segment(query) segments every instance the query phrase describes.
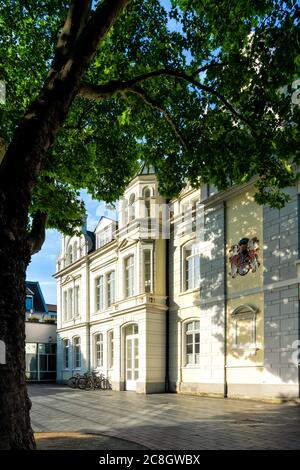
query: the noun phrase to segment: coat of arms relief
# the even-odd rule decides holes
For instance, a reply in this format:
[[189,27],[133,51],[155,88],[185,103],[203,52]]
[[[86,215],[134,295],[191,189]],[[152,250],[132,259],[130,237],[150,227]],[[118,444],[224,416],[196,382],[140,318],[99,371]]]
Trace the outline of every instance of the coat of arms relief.
[[230,273],[233,279],[238,275],[243,276],[250,272],[255,273],[260,265],[258,258],[259,246],[259,241],[257,237],[247,238],[245,237],[240,240],[238,244],[232,245],[229,251],[229,259],[231,266],[231,271]]

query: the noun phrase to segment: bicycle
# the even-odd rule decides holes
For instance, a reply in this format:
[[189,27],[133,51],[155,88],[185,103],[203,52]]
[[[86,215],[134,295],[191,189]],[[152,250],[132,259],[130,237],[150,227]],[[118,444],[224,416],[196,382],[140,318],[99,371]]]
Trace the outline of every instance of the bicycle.
[[72,388],[77,388],[79,384],[79,379],[80,381],[81,377],[79,373],[76,373],[76,374],[68,379],[67,385],[71,387]]

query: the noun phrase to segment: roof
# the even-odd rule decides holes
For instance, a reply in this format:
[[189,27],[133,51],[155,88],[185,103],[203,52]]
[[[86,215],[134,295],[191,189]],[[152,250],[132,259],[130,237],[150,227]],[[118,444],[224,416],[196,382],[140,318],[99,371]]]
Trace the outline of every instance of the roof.
[[[48,311],[42,292],[40,288],[39,282],[35,281],[26,281],[26,296],[27,295],[33,295],[33,308],[34,312],[41,313],[48,313]],[[27,292],[31,292],[29,294]]]
[[56,313],[57,313],[57,305],[53,304],[46,304],[47,307],[49,312]]
[[144,163],[143,163],[140,168],[136,176],[143,175],[156,174],[157,172],[157,168],[153,165],[147,165]]

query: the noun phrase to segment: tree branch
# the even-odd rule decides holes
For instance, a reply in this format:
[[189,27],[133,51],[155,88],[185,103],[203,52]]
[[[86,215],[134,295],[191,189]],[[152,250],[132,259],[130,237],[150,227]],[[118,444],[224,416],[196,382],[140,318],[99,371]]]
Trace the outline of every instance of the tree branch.
[[192,76],[187,74],[187,73],[170,69],[162,69],[145,73],[126,81],[113,80],[105,84],[98,85],[94,85],[83,83],[78,90],[78,95],[90,99],[102,99],[111,97],[115,93],[131,88],[140,82],[156,77],[165,76],[178,78],[187,82],[197,88],[218,98],[228,110],[253,131],[255,131],[255,129],[249,121],[233,107],[221,93],[206,85],[202,84]]
[[39,210],[38,210],[33,217],[32,226],[30,233],[28,234],[27,241],[31,254],[32,255],[39,252],[45,240],[45,236],[46,224],[48,218],[48,214]]
[[141,87],[135,86],[136,87],[127,88],[125,92],[129,92],[137,95],[142,98],[143,101],[150,106],[160,111],[163,115],[165,119],[171,127],[184,148],[188,150],[188,143],[187,141],[170,116],[168,112],[161,106],[160,102],[150,97],[146,93]]

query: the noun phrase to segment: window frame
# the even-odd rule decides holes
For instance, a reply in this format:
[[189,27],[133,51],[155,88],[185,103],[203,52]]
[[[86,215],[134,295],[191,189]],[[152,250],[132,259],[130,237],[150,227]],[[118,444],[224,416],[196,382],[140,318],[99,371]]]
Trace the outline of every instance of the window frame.
[[[95,312],[100,312],[104,310],[104,286],[105,284],[104,280],[104,276],[103,274],[98,276],[95,279]],[[102,281],[100,284],[100,280]],[[99,289],[99,293],[98,295],[98,291]],[[102,290],[102,294],[101,296],[101,292]],[[99,303],[98,301],[99,298]]]
[[[63,345],[63,369],[65,370],[69,370],[70,368],[70,339],[66,338],[65,337],[62,341]],[[67,362],[66,360],[67,358]]]
[[[96,332],[94,336],[94,362],[95,368],[103,368],[104,362],[104,336],[102,332]],[[99,359],[98,357],[98,353],[99,351]],[[98,346],[99,346],[99,350],[98,351]]]
[[[199,242],[194,241],[190,242],[182,246],[182,292],[192,291],[200,289],[201,275],[201,258],[199,246]],[[188,273],[191,272],[192,276],[191,281],[189,281]],[[189,270],[189,261],[191,261],[192,268]],[[193,248],[195,245],[195,251],[193,254]],[[187,256],[188,251],[191,253]]]
[[[81,368],[81,337],[79,336],[75,336],[77,337],[73,337],[73,342],[72,340],[73,346],[73,351],[74,369],[80,370]],[[77,360],[79,357],[79,367],[77,364]],[[78,352],[79,350],[79,354]]]
[[[184,355],[184,367],[200,367],[200,354],[201,336],[200,319],[190,319],[185,321],[183,325],[184,341],[183,347]],[[193,325],[198,324],[197,328],[193,327],[190,331],[188,328],[189,325]],[[188,345],[192,345],[192,353],[188,353]],[[189,362],[188,356],[192,356],[192,362]],[[192,337],[192,342],[187,341],[188,337]],[[199,335],[199,339],[200,340],[196,341],[196,335]],[[196,345],[198,345],[198,353],[196,350]],[[198,363],[197,360],[197,356],[198,358]]]
[[114,330],[109,330],[107,333],[107,339],[108,355],[108,359],[107,364],[109,369],[113,369],[114,365]]
[[[124,275],[125,285],[124,294],[125,298],[133,297],[135,294],[135,280],[134,276],[135,268],[135,258],[133,254],[131,254],[124,258]],[[127,264],[130,262],[131,260],[131,264]]]
[[[109,308],[115,303],[116,295],[116,270],[112,270],[106,274],[106,291],[107,295],[106,296],[106,300],[107,308]],[[111,292],[112,293],[114,294],[112,296]]]

